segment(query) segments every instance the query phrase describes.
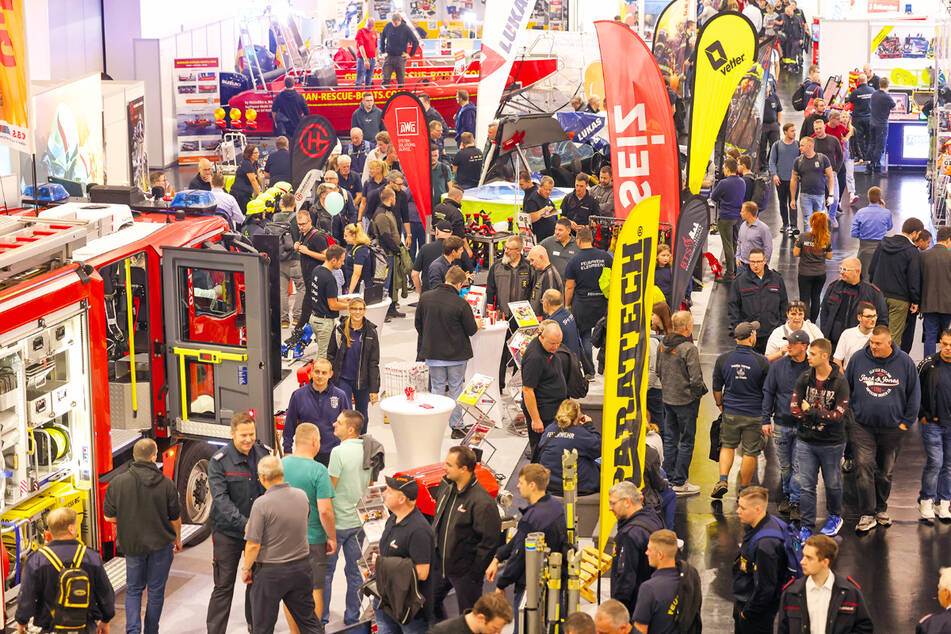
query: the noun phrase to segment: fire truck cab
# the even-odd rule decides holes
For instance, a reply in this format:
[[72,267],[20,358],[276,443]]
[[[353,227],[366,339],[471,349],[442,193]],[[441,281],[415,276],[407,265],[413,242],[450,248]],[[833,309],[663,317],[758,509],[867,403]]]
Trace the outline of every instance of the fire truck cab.
[[[183,536],[203,537],[212,501],[207,480],[207,459],[230,438],[230,417],[238,411],[257,411],[257,437],[268,446],[274,446],[273,385],[281,370],[272,353],[280,337],[268,292],[278,262],[251,248],[240,249],[224,218],[141,214],[135,219],[127,206],[71,203],[30,216],[0,216],[0,450],[3,456],[0,526],[11,569],[11,586],[18,584],[21,564],[45,540],[45,514],[52,508],[69,504],[82,515],[82,539],[109,558],[122,552],[115,539],[115,526],[103,520],[102,503],[109,481],[129,466],[133,442],[146,435],[158,441],[162,470],[177,483],[183,510]],[[118,557],[109,568],[115,586],[123,585],[124,567]]]

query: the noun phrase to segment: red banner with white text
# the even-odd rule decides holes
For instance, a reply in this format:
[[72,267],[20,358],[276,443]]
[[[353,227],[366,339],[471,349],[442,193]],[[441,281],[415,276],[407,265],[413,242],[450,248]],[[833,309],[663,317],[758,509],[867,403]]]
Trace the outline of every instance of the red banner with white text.
[[608,105],[608,123],[616,216],[623,218],[641,201],[654,195],[660,195],[660,222],[675,227],[679,211],[680,179],[676,136],[667,89],[654,56],[642,39],[625,25],[611,21],[596,21],[595,25],[602,59],[624,59],[624,64],[608,64],[604,66],[605,101]]
[[383,122],[394,146],[400,165],[422,221],[426,224],[431,213],[431,166],[430,139],[423,109],[419,99],[410,92],[400,91],[389,98],[384,107]]

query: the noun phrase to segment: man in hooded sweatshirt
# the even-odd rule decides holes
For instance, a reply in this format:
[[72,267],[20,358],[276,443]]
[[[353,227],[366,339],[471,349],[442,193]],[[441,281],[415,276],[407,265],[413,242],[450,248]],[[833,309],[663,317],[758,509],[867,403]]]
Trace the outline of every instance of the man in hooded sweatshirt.
[[896,341],[901,341],[906,325],[908,312],[916,313],[921,300],[921,253],[915,243],[924,228],[922,221],[917,218],[908,218],[903,224],[899,235],[888,236],[882,239],[872,258],[868,277],[881,291],[884,296],[888,310],[888,323],[892,338]]
[[878,525],[886,527],[891,525],[892,521],[886,510],[891,487],[892,471],[897,460],[903,438],[918,417],[921,395],[916,366],[908,355],[895,346],[888,326],[875,326],[865,348],[853,355],[846,369],[846,377],[851,395],[851,403],[856,423],[852,429],[851,439],[854,446],[857,475],[858,504],[860,516],[856,532],[868,532]]
[[145,614],[145,632],[158,632],[166,585],[174,553],[181,552],[181,516],[178,492],[175,485],[155,464],[159,450],[153,439],[142,438],[133,445],[133,462],[129,469],[114,478],[107,489],[103,506],[104,520],[117,524],[117,541],[125,557],[127,583],[125,605],[128,631],[138,631],[141,624],[141,606],[143,590],[148,587],[148,603]]

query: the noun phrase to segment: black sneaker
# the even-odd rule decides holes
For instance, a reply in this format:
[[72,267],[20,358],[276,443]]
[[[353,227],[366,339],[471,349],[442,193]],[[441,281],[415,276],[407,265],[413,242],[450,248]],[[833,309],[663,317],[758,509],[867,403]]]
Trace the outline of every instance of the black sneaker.
[[850,473],[854,470],[855,466],[854,459],[848,458],[843,458],[841,466],[842,473]]
[[789,506],[789,515],[790,521],[801,521],[800,503],[791,503]]
[[395,309],[390,309],[387,313],[388,318],[389,317],[393,317],[402,318],[406,316],[406,313],[400,312],[399,310]]
[[719,480],[714,486],[710,496],[715,499],[720,499],[728,492],[729,486],[727,481],[723,480]]
[[289,348],[296,346],[301,340],[303,332],[303,329],[295,329],[287,340],[285,340],[284,345]]
[[451,433],[451,439],[455,440],[465,438],[467,431],[463,428],[454,428]]
[[788,516],[790,513],[790,503],[788,498],[780,502],[777,507],[777,511],[784,516]]

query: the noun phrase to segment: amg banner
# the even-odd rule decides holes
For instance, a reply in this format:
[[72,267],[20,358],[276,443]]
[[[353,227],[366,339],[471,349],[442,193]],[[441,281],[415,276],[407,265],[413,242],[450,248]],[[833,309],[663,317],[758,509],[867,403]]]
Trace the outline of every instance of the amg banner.
[[326,118],[320,115],[310,115],[303,118],[298,125],[291,144],[291,158],[292,182],[295,192],[300,185],[306,174],[313,169],[322,169],[337,143],[337,137],[332,125]]
[[691,193],[699,194],[708,164],[712,157],[715,142],[737,86],[755,61],[757,39],[753,25],[747,17],[735,11],[722,11],[705,23],[699,32],[696,51],[696,68],[693,80],[691,118],[689,129],[687,169],[687,185]]
[[[596,21],[595,25],[602,59],[623,59],[625,63],[604,66],[605,99],[609,106],[607,119],[612,159],[612,175],[614,184],[615,216],[625,218],[642,201],[654,195],[659,196],[659,221],[675,227],[679,210],[680,179],[676,135],[667,90],[656,61],[644,41],[625,25],[611,21]],[[653,237],[658,233],[656,223],[651,229]]]
[[[383,123],[390,136],[410,192],[417,194],[413,198],[424,225],[431,214],[431,166],[430,139],[423,109],[419,99],[410,92],[400,91],[389,98],[384,106]],[[423,191],[426,195],[417,195]]]
[[673,311],[678,310],[684,297],[696,264],[704,250],[709,226],[709,213],[707,201],[703,197],[686,193],[688,197],[682,205],[674,237],[672,267],[673,265],[671,298],[667,298]]
[[642,485],[646,427],[646,403],[651,304],[658,239],[657,234],[661,197],[656,195],[642,200],[627,218],[618,237],[611,274],[607,318],[602,448],[599,547],[603,550],[615,521],[608,504],[608,491],[614,483],[629,479],[639,486]]

